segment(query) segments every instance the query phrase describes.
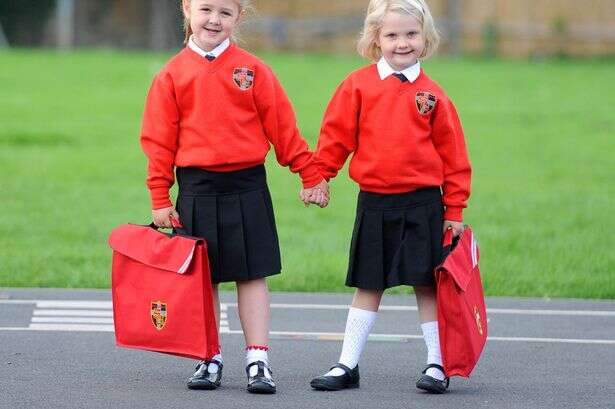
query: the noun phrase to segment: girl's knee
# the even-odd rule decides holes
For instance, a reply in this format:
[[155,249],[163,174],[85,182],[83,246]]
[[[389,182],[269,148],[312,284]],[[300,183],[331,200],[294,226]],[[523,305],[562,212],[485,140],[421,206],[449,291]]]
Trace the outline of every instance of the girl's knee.
[[436,289],[435,286],[414,286],[414,291],[416,295],[421,296],[428,296],[433,295],[434,297],[436,293]]

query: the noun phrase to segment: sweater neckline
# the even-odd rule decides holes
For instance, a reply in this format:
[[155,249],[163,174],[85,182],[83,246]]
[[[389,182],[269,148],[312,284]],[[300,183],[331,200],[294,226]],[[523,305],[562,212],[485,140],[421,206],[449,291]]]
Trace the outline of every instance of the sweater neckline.
[[393,74],[384,79],[381,79],[378,69],[376,64],[372,64],[372,72],[377,82],[381,84],[385,87],[393,87],[394,90],[395,88],[400,95],[419,86],[423,83],[423,79],[425,75],[423,68],[421,66],[419,74],[413,82],[408,81],[402,82],[397,78]]
[[227,49],[219,56],[212,61],[208,61],[206,58],[201,56],[196,52],[188,47],[185,47],[185,51],[190,55],[192,59],[199,63],[202,67],[206,68],[210,72],[214,72],[235,52],[237,47],[234,43],[231,43]]

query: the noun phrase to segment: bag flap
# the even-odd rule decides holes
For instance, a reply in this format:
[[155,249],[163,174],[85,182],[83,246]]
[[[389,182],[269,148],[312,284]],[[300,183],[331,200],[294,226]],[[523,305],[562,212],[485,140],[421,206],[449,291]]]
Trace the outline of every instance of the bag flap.
[[156,268],[182,274],[186,272],[191,263],[198,240],[180,236],[169,236],[151,227],[131,224],[124,224],[113,230],[109,238],[109,245],[115,251],[139,262]]
[[460,236],[457,243],[448,255],[442,264],[438,267],[438,271],[450,274],[456,284],[462,291],[466,290],[473,276],[474,269],[478,266],[479,256],[479,248],[471,229],[467,227]]

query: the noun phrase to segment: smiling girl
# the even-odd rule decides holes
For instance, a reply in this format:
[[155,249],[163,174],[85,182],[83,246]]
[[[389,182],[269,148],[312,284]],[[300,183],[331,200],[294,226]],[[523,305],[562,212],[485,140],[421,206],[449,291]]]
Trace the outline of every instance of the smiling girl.
[[434,268],[440,263],[443,232],[450,227],[456,237],[463,231],[462,212],[469,198],[471,172],[462,129],[455,107],[442,88],[426,75],[419,60],[430,57],[438,45],[438,37],[430,11],[423,0],[372,0],[369,5],[362,36],[358,47],[360,54],[375,63],[352,73],[340,84],[325,113],[315,156],[322,175],[328,180],[336,176],[351,153],[350,176],[360,187],[346,285],[357,288],[347,320],[342,350],[338,363],[327,373],[312,380],[311,386],[319,391],[359,387],[359,359],[375,320],[384,289],[402,285],[414,286],[422,329],[427,348],[427,364],[416,384],[418,388],[434,393],[442,393],[448,388],[448,380],[442,366],[436,309],[436,293],[434,285]]
[[[268,358],[269,300],[266,277],[281,273],[280,252],[271,199],[267,185],[264,161],[272,144],[278,161],[302,178],[304,190],[322,206],[326,200],[327,184],[319,174],[305,140],[300,136],[291,104],[272,70],[260,60],[234,44],[233,34],[250,5],[248,0],[182,0],[187,46],[168,62],[155,77],[147,98],[142,125],[141,143],[148,160],[147,183],[151,196],[153,221],[159,227],[172,227],[172,218],[178,218],[184,226],[177,233],[204,238],[207,242],[218,326],[220,313],[217,286],[221,282],[236,281],[239,315],[246,343],[247,390],[252,393],[276,393]],[[220,386],[223,364],[222,357],[219,353],[210,359],[198,363],[196,370],[186,383],[189,389],[215,389]],[[179,187],[179,194],[174,208],[169,195],[176,176]]]

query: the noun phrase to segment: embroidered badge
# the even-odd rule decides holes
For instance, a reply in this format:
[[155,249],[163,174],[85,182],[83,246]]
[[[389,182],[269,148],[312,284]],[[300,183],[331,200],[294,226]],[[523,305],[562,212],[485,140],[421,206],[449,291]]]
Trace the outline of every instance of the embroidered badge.
[[435,106],[437,101],[435,95],[429,92],[425,91],[418,91],[415,98],[417,109],[421,115],[425,115],[432,111]]
[[482,336],[483,335],[483,331],[481,318],[478,307],[475,304],[473,311],[475,318],[479,334]]
[[233,80],[236,85],[243,91],[247,90],[252,87],[254,78],[254,71],[250,70],[246,68],[235,68],[233,74]]
[[160,301],[152,301],[151,304],[151,314],[152,322],[154,326],[157,330],[162,330],[166,323],[167,315],[167,304]]

